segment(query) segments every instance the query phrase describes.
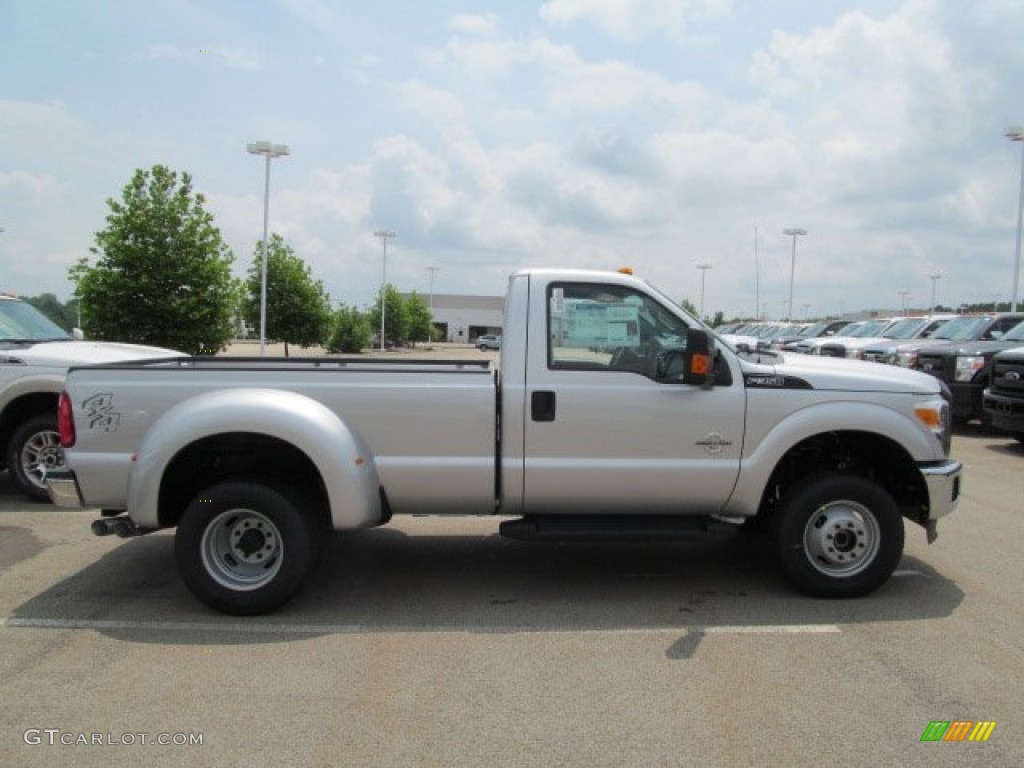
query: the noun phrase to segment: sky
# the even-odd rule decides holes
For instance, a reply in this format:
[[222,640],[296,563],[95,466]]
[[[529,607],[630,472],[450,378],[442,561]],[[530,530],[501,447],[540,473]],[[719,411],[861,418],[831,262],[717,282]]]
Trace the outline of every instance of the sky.
[[[1009,300],[1012,291],[1024,143],[1007,140],[1006,128],[1024,123],[1024,3],[1015,0],[378,0],[374,3],[324,0],[1,0],[0,22],[0,290],[71,297],[68,268],[89,252],[109,210],[136,169],[160,164],[191,175],[244,276],[263,231],[265,159],[246,153],[246,144],[262,140],[288,145],[291,154],[271,162],[269,221],[336,301],[361,307],[371,303],[382,280],[383,248],[374,231],[394,231],[387,245],[387,281],[406,292],[456,294],[501,295],[509,274],[531,266],[613,269],[627,265],[675,298],[701,302],[709,315],[786,317],[791,275],[794,318],[885,309],[941,305]],[[807,230],[797,239],[782,234],[788,227]]]

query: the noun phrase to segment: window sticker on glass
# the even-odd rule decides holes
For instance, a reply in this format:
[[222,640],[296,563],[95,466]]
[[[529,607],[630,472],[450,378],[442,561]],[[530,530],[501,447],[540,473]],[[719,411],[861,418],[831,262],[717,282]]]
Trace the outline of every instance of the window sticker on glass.
[[564,314],[564,289],[560,287],[555,287],[552,292],[551,307],[552,314],[556,315],[560,315]]
[[601,349],[611,347],[632,347],[639,346],[639,313],[637,307],[625,305],[608,305],[585,301],[565,303],[566,317],[564,341],[565,346]]

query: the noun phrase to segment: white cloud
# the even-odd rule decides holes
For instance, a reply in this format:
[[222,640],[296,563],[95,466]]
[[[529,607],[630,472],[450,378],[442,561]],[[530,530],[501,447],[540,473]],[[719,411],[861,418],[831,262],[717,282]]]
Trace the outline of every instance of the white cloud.
[[207,60],[219,61],[230,68],[257,71],[261,69],[261,61],[258,53],[244,48],[212,45],[208,47],[186,48],[170,44],[161,43],[147,46],[137,51],[136,57],[143,59],[160,60],[164,59],[200,62]]
[[653,32],[664,32],[676,38],[681,35],[690,19],[710,16],[724,13],[731,8],[732,0],[549,0],[540,9],[540,16],[549,21],[564,23],[589,21],[613,37],[629,40],[635,40]]
[[453,16],[450,22],[451,28],[460,34],[471,35],[489,35],[497,33],[500,25],[500,17],[493,13],[480,15],[460,14]]
[[28,198],[33,204],[40,204],[53,200],[63,193],[67,187],[50,174],[31,173],[24,171],[14,171],[8,172],[0,171],[0,199],[7,195],[22,199]]

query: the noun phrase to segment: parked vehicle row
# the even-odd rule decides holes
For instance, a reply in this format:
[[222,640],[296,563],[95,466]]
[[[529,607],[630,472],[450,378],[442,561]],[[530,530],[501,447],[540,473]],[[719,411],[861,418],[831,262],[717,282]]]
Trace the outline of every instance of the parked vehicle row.
[[735,323],[719,327],[715,329],[720,336],[738,348],[783,350],[802,341],[815,338],[827,338],[833,336],[849,324],[849,321],[832,320],[813,323],[789,323],[767,322]]
[[[837,334],[801,337],[783,345],[784,350],[813,355],[858,359],[922,371],[939,379],[950,393],[954,421],[961,423],[977,420],[1004,430],[1024,440],[1024,385],[1020,384],[1022,353],[1020,348],[1024,340],[1024,313],[988,313],[973,315],[936,315],[925,317],[878,318],[850,323]],[[995,371],[996,359],[1001,360],[998,377]]]

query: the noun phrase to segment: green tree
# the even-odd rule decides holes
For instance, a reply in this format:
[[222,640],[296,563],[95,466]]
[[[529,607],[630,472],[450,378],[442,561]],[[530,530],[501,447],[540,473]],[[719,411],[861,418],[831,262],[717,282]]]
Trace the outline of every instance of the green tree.
[[695,317],[699,317],[699,312],[697,308],[690,299],[684,299],[680,301],[680,307],[688,312]]
[[150,344],[196,353],[203,349],[223,349],[232,335],[232,253],[213,224],[213,216],[204,209],[204,196],[193,192],[191,176],[156,164],[149,172],[138,168],[122,192],[120,200],[108,199],[107,228],[95,234],[95,245],[89,250],[97,260],[92,266],[84,256],[69,270],[81,305],[82,326],[91,338]]
[[434,330],[432,314],[426,302],[414,291],[405,301],[405,306],[409,321],[407,337],[413,344],[419,341],[429,341],[433,339]]
[[[385,341],[397,345],[404,343],[408,338],[409,319],[406,304],[395,287],[389,283],[384,288],[386,307],[384,314],[385,332]],[[381,321],[381,296],[379,292],[374,305],[370,310],[368,314],[371,325],[375,332],[379,332]]]
[[329,345],[329,351],[333,353],[358,353],[370,346],[373,333],[368,318],[356,308],[342,305],[335,314],[334,323],[334,330]]
[[[314,279],[308,266],[297,256],[280,235],[273,234],[270,239],[267,257],[266,328],[265,336],[285,343],[285,356],[289,354],[289,342],[305,348],[326,343],[332,319],[329,297],[320,281]],[[246,316],[255,328],[259,328],[262,281],[262,241],[257,245],[246,283],[248,295]]]

